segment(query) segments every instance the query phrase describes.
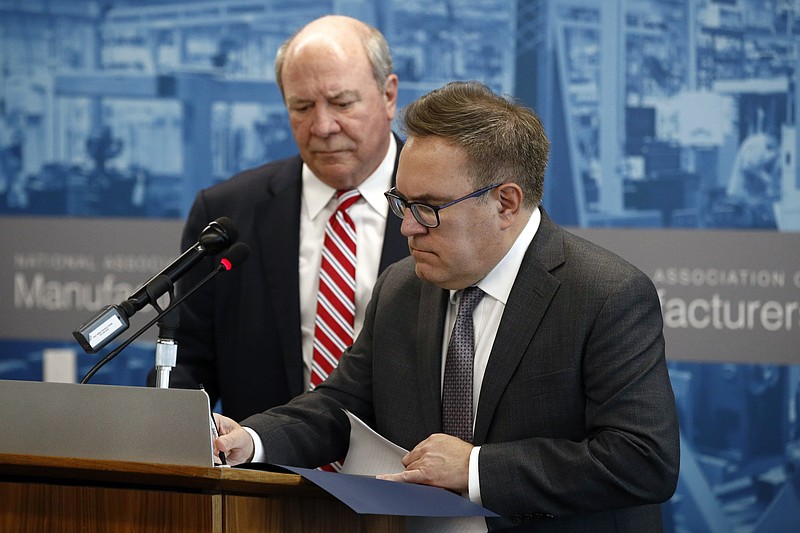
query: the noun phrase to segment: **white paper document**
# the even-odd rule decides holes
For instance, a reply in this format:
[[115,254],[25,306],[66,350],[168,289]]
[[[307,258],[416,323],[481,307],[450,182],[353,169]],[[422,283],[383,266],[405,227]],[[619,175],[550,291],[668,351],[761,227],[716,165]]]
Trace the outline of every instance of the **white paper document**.
[[[341,472],[348,474],[374,476],[382,474],[398,473],[405,469],[401,459],[408,451],[381,436],[355,415],[345,410],[351,425],[350,445]],[[439,518],[406,516],[406,531],[410,533],[452,533],[483,532],[487,531],[485,520],[481,517]]]
[[350,421],[351,431],[349,449],[341,472],[347,474],[376,476],[382,474],[398,473],[404,470],[402,458],[408,451],[381,436],[355,415],[346,410],[345,411]]

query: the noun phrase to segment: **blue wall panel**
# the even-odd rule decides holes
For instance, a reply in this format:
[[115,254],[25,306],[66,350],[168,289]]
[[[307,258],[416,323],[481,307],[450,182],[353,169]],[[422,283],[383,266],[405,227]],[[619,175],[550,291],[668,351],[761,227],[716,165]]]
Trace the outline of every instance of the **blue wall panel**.
[[[380,1],[376,0],[277,2],[238,0],[196,3],[188,0],[160,2],[51,0],[0,3],[0,218],[4,231],[26,217],[56,217],[60,225],[72,219],[183,219],[197,191],[242,169],[295,152],[294,145],[271,67],[276,48],[296,28],[324,12],[353,15],[379,27],[389,39],[401,85],[401,105],[453,79],[480,79],[538,110],[553,141],[544,205],[559,223],[580,227],[677,229],[688,231],[728,229],[791,233],[800,231],[800,138],[796,121],[800,113],[800,12],[797,3],[759,0],[618,0],[598,2],[583,0]],[[756,352],[750,362],[669,361],[681,417],[683,463],[678,493],[664,508],[667,531],[768,532],[800,524],[797,468],[800,461],[800,364],[766,365]],[[0,323],[0,379],[43,380],[43,354],[50,349],[75,349],[76,380],[98,359],[81,353],[66,331],[59,339],[23,337],[5,316]],[[151,342],[135,343],[97,375],[94,382],[141,385],[154,354]],[[14,299],[14,278],[3,273],[0,298]]]

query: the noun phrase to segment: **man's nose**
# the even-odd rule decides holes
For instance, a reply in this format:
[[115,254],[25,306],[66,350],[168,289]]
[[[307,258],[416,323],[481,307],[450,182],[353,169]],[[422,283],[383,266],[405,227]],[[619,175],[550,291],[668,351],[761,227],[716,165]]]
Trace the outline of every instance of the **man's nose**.
[[338,133],[341,129],[338,119],[335,113],[325,106],[316,106],[312,123],[312,133],[317,136],[322,137],[326,137],[334,133]]
[[408,237],[424,233],[429,230],[429,228],[419,223],[413,215],[410,209],[406,207],[404,210],[404,216],[401,225],[401,235]]

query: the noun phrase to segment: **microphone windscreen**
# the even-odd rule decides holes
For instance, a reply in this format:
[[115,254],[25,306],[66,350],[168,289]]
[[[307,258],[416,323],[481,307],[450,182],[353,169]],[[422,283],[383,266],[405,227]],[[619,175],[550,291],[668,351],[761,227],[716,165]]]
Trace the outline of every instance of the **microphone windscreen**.
[[241,264],[248,258],[250,251],[249,246],[243,242],[237,242],[230,247],[221,261],[227,270],[231,270],[233,267],[237,267]]
[[230,218],[224,216],[216,219],[215,222],[221,226],[228,238],[228,242],[231,243],[236,242],[239,236],[238,231],[234,223]]
[[232,220],[227,217],[220,217],[207,225],[203,230],[198,238],[198,242],[203,248],[202,255],[214,255],[223,252],[232,245],[238,238],[238,231]]

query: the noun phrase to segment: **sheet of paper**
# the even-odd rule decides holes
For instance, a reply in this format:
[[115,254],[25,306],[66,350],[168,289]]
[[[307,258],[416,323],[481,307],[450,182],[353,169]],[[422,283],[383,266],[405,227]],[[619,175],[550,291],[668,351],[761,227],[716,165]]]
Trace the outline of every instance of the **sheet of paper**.
[[[433,487],[399,483],[411,489],[380,485],[371,487],[372,495],[380,501],[394,500],[398,503],[402,502],[402,514],[406,515],[406,531],[417,533],[459,533],[486,532],[486,526],[483,516],[498,516],[466,499],[441,489],[425,492]],[[402,458],[408,451],[381,436],[355,415],[345,410],[351,425],[350,446],[341,473],[368,476],[404,471]],[[427,502],[440,511],[433,511],[429,505],[417,508],[416,499],[420,497],[433,499]],[[399,489],[406,499],[401,499],[398,494],[387,492],[392,489]],[[380,514],[387,514],[385,507]],[[369,507],[376,510],[376,504]],[[329,481],[336,481],[335,477]]]
[[350,446],[341,472],[347,474],[375,476],[381,474],[387,474],[400,472],[404,470],[402,458],[408,451],[381,436],[355,415],[345,410],[351,424]]

